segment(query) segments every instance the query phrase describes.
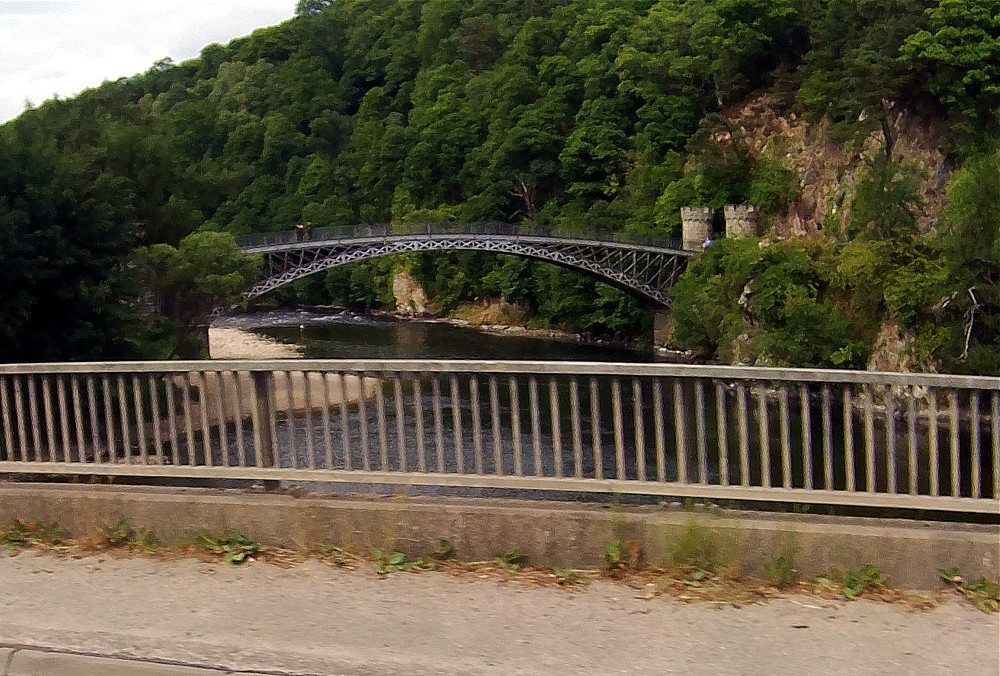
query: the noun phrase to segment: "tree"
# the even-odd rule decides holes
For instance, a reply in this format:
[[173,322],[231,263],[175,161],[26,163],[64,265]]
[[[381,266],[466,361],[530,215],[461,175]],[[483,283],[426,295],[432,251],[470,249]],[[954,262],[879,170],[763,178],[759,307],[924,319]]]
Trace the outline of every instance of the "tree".
[[135,265],[145,283],[148,302],[157,313],[169,320],[173,333],[172,356],[184,358],[200,358],[206,346],[201,342],[197,334],[199,327],[205,327],[213,310],[237,302],[243,292],[259,274],[261,263],[259,257],[243,254],[230,234],[201,231],[184,238],[176,248],[166,244],[157,244],[136,250]]
[[917,233],[917,215],[922,204],[918,193],[919,181],[914,169],[883,154],[867,161],[867,168],[858,183],[852,204],[852,211],[847,233],[849,238],[861,237],[885,240],[894,239],[907,241]]
[[953,333],[950,350],[955,367],[972,373],[1000,375],[1000,297],[1000,152],[996,151],[970,161],[955,175],[948,187],[948,204],[942,221],[948,232],[948,255],[951,264],[952,294],[944,301],[945,309],[956,322],[956,329]]
[[806,54],[802,71],[804,78],[798,97],[815,118],[826,117],[835,124],[835,131],[852,140],[862,139],[877,129],[882,134],[885,155],[891,157],[895,140],[892,130],[892,122],[900,108],[920,90],[919,75],[898,57],[903,43],[924,25],[925,0],[829,0],[817,14],[809,27],[812,49]]
[[298,16],[311,16],[319,13],[333,4],[334,0],[299,0],[296,7],[295,14]]
[[625,149],[627,145],[627,138],[623,130],[624,125],[621,116],[615,109],[614,102],[605,97],[586,101],[577,115],[575,127],[567,139],[559,158],[563,176],[569,184],[567,191],[576,196],[613,197],[619,190],[626,165]]
[[968,125],[977,130],[996,129],[1000,107],[1000,0],[939,0],[936,6],[927,10],[928,29],[919,31],[907,38],[901,50],[901,61],[915,71],[930,71],[926,87]]
[[[0,361],[30,362],[117,359],[135,357],[139,352],[129,341],[129,333],[137,320],[135,287],[124,265],[134,240],[129,227],[132,205],[129,200],[129,182],[111,171],[103,172],[79,155],[60,152],[53,135],[60,131],[41,120],[44,108],[30,111],[0,130],[0,332]],[[75,116],[67,121],[81,132],[101,136],[95,124]]]

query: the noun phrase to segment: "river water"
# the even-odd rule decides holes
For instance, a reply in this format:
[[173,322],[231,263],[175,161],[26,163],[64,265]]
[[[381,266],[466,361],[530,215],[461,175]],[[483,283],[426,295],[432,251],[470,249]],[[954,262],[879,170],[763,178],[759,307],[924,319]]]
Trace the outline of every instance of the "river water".
[[492,333],[438,321],[409,320],[313,311],[260,313],[220,320],[217,325],[242,327],[281,342],[301,346],[303,357],[325,359],[440,359],[609,361],[614,362],[653,362],[653,352],[582,343],[570,339]]

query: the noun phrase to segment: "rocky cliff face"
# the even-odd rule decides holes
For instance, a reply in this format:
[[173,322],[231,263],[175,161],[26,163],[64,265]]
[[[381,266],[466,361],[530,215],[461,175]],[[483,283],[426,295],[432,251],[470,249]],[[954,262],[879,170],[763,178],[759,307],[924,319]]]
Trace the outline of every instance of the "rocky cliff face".
[[428,313],[428,299],[426,293],[409,272],[405,271],[397,271],[393,279],[392,289],[396,304],[396,312],[405,315],[423,315]]
[[[849,150],[831,141],[827,122],[810,123],[792,113],[783,116],[770,96],[761,96],[731,111],[727,115],[745,138],[753,155],[778,160],[794,171],[799,183],[799,193],[786,212],[774,218],[770,225],[773,233],[782,237],[815,235],[826,230],[838,230],[849,222],[855,187],[865,168],[865,160],[882,151],[881,134],[873,134],[861,148]],[[893,156],[915,167],[922,176],[920,191],[924,203],[917,223],[924,233],[931,230],[944,205],[944,188],[952,167],[937,145],[943,133],[938,123],[915,119],[902,112],[892,117],[892,130],[896,138]]]

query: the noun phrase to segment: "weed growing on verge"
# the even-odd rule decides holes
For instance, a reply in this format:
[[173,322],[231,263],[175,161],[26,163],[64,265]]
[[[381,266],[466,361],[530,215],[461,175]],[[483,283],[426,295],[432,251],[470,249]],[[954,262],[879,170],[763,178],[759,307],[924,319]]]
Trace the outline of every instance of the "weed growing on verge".
[[523,568],[526,558],[521,548],[517,547],[505,550],[497,554],[495,558],[495,563],[499,568],[508,572],[516,572]]
[[731,543],[724,542],[720,536],[695,521],[690,521],[682,534],[671,543],[669,558],[671,564],[677,567],[701,570],[715,574],[722,574],[727,569],[726,561],[731,558],[731,554],[725,551]]
[[798,579],[798,574],[794,567],[794,563],[798,550],[797,539],[795,533],[782,533],[780,540],[776,544],[776,553],[773,559],[762,567],[764,576],[770,583],[779,588],[791,585]]
[[101,529],[104,546],[114,549],[127,548],[129,552],[140,551],[144,553],[152,553],[159,545],[159,541],[151,530],[142,527],[137,530],[132,527],[129,521],[121,519],[113,526],[108,526]]
[[987,613],[1000,612],[1000,582],[992,582],[984,576],[974,580],[969,580],[962,576],[958,568],[938,570],[941,579],[952,586],[970,600],[977,609]]
[[764,575],[768,582],[776,587],[780,588],[789,586],[796,582],[798,576],[796,571],[793,566],[793,562],[783,555],[778,555],[769,562],[764,565],[763,570]]
[[354,569],[361,557],[354,554],[345,549],[335,545],[327,539],[323,544],[319,552],[319,556],[322,561],[340,567],[348,567]]
[[689,587],[700,587],[703,583],[715,578],[731,578],[735,567],[728,562],[735,560],[736,542],[723,537],[693,520],[687,524],[684,531],[670,543],[668,560],[671,567],[682,575],[678,581]]
[[160,543],[154,532],[144,527],[140,527],[138,531],[134,536],[128,547],[130,551],[141,551],[148,554],[156,550]]
[[634,541],[625,542],[619,538],[611,542],[604,544],[604,555],[606,570],[613,576],[620,576],[630,570],[638,568],[641,554],[639,544]]
[[379,549],[372,547],[371,552],[375,560],[376,572],[380,575],[385,575],[390,573],[399,571],[404,572],[412,572],[433,570],[437,567],[436,563],[422,559],[422,558],[410,559],[402,552],[395,551],[387,555]]
[[620,495],[614,494],[612,502],[612,511],[611,524],[613,537],[612,541],[604,544],[604,555],[606,571],[613,577],[621,577],[629,571],[638,568],[641,556],[639,543],[627,539],[625,529],[625,521],[618,512],[620,508]]
[[231,566],[236,566],[248,561],[254,561],[256,556],[266,551],[266,547],[235,530],[230,530],[217,537],[211,535],[204,529],[197,531],[197,543],[203,550],[222,556],[224,562]]
[[555,577],[560,586],[571,586],[583,584],[584,580],[573,570],[569,568],[565,568],[557,566],[552,566],[552,576]]
[[885,581],[879,568],[871,563],[859,568],[848,569],[838,573],[820,575],[816,577],[816,582],[822,586],[840,591],[847,600],[856,600],[867,592],[885,589]]
[[447,539],[443,538],[439,540],[438,546],[433,553],[432,551],[431,557],[437,560],[442,561],[452,558],[455,553],[454,545]]
[[51,548],[58,547],[62,541],[59,525],[56,521],[49,524],[43,522],[31,521],[26,523],[19,520],[13,520],[7,530],[0,533],[0,544],[7,553],[12,555],[23,549],[33,546],[39,545]]
[[134,537],[135,533],[128,521],[124,519],[120,519],[116,525],[112,527],[104,527],[103,531],[105,542],[109,547],[115,548],[122,547],[130,543]]

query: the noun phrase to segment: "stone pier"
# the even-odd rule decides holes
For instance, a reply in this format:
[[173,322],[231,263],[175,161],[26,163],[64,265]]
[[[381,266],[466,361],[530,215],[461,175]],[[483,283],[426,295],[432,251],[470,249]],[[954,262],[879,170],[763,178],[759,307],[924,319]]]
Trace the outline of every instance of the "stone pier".
[[667,310],[654,310],[653,339],[654,346],[658,347],[671,346],[673,343],[673,325],[671,312]]

